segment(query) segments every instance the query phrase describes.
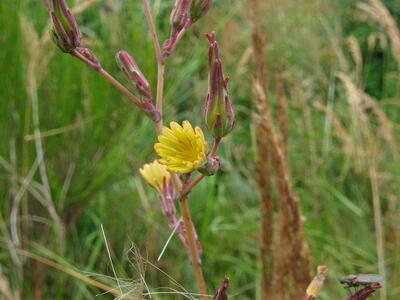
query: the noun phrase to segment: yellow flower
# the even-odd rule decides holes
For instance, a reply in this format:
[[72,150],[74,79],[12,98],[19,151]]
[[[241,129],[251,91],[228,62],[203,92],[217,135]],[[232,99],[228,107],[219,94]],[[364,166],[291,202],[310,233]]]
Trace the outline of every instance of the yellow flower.
[[182,126],[175,122],[170,122],[170,128],[164,127],[162,130],[162,134],[158,137],[159,143],[155,144],[155,150],[161,158],[159,163],[166,165],[169,171],[180,173],[189,173],[201,166],[206,159],[208,149],[206,140],[202,131],[199,127],[193,128],[191,124],[187,121],[183,121]]
[[162,192],[163,188],[164,188],[164,184],[168,184],[168,183],[170,179],[170,174],[168,171],[166,166],[161,164],[156,160],[152,163],[143,165],[143,168],[139,169],[140,173],[149,184],[154,187],[157,191]]

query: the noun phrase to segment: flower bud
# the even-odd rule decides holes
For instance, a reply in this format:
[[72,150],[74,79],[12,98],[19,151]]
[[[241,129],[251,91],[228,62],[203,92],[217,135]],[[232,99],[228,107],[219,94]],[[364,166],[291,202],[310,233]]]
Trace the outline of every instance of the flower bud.
[[134,83],[137,91],[140,95],[144,96],[143,102],[139,106],[153,121],[158,122],[161,118],[161,114],[156,108],[153,103],[153,99],[150,86],[147,80],[140,70],[137,64],[134,59],[130,56],[128,52],[124,51],[119,51],[116,55],[117,62],[127,78]]
[[208,65],[209,63],[209,90],[205,106],[205,119],[208,130],[212,133],[215,138],[221,138],[227,135],[233,128],[235,121],[235,115],[227,88],[229,78],[225,77],[223,71],[222,62],[219,55],[219,49],[215,37],[215,33],[214,32],[206,35],[210,44]]
[[171,27],[172,25],[172,30],[178,32],[181,30],[190,22],[189,15],[190,4],[190,0],[176,0],[174,7],[171,13],[170,19]]
[[169,39],[164,42],[163,49],[163,58],[165,59],[169,57],[173,52],[176,48],[182,37],[188,28],[191,24],[190,11],[190,0],[176,0],[175,4],[170,16],[171,30]]
[[150,86],[147,80],[140,70],[136,62],[133,58],[128,52],[124,51],[119,51],[116,55],[117,62],[127,78],[134,83],[139,94],[140,94],[149,100],[152,100],[152,95]]
[[53,41],[63,52],[68,53],[80,46],[81,38],[77,23],[74,17],[71,13],[67,5],[66,0],[51,0],[49,3],[50,17],[51,15],[52,25],[50,29],[50,34]]
[[208,156],[204,164],[198,169],[200,173],[201,173],[206,176],[211,176],[216,174],[220,168],[221,166],[221,162],[219,157],[217,156]]
[[212,0],[192,0],[191,6],[190,9],[190,15],[192,23],[196,22],[199,19],[207,13],[210,8],[212,4]]

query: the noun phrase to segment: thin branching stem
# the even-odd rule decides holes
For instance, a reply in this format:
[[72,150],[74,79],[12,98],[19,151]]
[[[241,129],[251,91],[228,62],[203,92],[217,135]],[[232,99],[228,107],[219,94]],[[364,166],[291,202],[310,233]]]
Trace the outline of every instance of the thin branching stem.
[[156,53],[157,61],[160,64],[164,64],[164,61],[158,37],[153,20],[151,13],[151,10],[147,0],[143,0],[144,7],[146,18],[151,34]]
[[71,54],[73,56],[77,58],[98,72],[115,87],[123,94],[129,98],[134,104],[140,108],[145,108],[144,103],[137,97],[133,94],[124,86],[116,79],[104,69],[94,64],[80,53],[78,51],[74,50]]

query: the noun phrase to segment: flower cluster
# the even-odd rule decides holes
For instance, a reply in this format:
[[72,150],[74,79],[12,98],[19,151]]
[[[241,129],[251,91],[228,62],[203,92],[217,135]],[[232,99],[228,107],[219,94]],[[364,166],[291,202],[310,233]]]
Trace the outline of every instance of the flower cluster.
[[[214,145],[210,152],[204,133],[199,126],[194,127],[186,120],[181,123],[171,122],[169,127],[162,127],[162,101],[164,78],[165,59],[171,55],[190,26],[206,14],[212,4],[213,0],[177,0],[170,16],[171,29],[169,39],[163,44],[162,53],[157,34],[153,24],[149,4],[144,0],[146,16],[155,46],[158,66],[156,105],[153,101],[152,89],[150,84],[133,57],[127,51],[119,51],[116,55],[117,63],[127,79],[135,86],[134,94],[103,68],[92,50],[83,46],[78,25],[67,4],[67,0],[43,0],[49,11],[52,23],[50,30],[50,34],[53,41],[62,51],[78,59],[94,69],[126,96],[152,120],[156,123],[156,127],[159,131],[158,142],[153,146],[159,158],[151,163],[145,165],[139,170],[144,179],[156,190],[160,197],[161,207],[162,212],[167,218],[170,228],[177,232],[180,239],[190,254],[193,264],[197,270],[196,275],[202,294],[206,296],[207,292],[200,266],[201,248],[197,233],[191,220],[188,204],[188,195],[194,186],[206,176],[214,175],[220,168],[220,159],[216,154],[222,138],[231,131],[235,120],[235,116],[227,89],[228,78],[224,75],[217,42],[214,33],[207,35],[210,45],[208,64],[209,68],[209,89],[205,107],[205,119],[206,127],[214,138]],[[214,299],[222,300],[227,298],[228,281],[226,278]],[[181,202],[183,221],[176,218],[176,200]],[[196,179],[192,179],[192,174],[195,170],[201,173]]]

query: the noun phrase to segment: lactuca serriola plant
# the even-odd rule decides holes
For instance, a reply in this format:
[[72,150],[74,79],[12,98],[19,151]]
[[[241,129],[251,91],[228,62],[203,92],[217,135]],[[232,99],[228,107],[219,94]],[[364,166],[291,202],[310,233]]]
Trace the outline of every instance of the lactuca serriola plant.
[[79,30],[78,25],[74,17],[70,11],[67,5],[66,0],[51,0],[48,4],[52,25],[50,28],[50,35],[53,41],[63,52],[67,53],[71,53],[75,49],[80,46],[81,42],[81,35]]
[[205,110],[205,120],[207,128],[213,135],[216,138],[221,138],[227,135],[233,128],[235,121],[235,114],[228,91],[228,84],[229,78],[224,75],[221,58],[220,57],[218,43],[217,44],[215,33],[213,32],[206,35],[206,36],[210,44],[208,61],[209,73],[209,90],[206,101]]

